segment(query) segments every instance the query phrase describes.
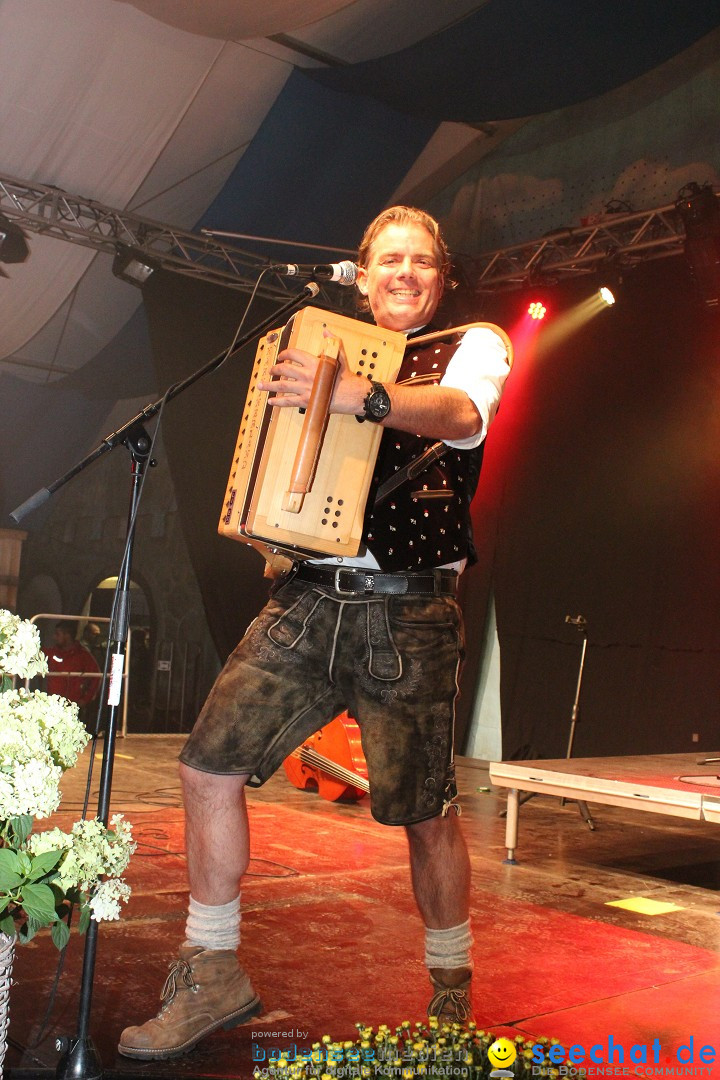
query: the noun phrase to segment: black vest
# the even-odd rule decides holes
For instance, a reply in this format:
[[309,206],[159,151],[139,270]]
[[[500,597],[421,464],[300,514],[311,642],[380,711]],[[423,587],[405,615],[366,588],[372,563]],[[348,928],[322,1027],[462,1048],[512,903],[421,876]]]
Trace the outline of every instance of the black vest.
[[[484,444],[473,450],[459,450],[448,446],[441,457],[414,479],[407,480],[376,506],[374,501],[378,486],[434,444],[435,440],[400,432],[389,427],[384,430],[366,513],[363,540],[384,571],[415,571],[435,567],[467,558],[473,563],[476,559],[472,538],[470,507],[478,482]],[[416,378],[424,384],[439,383],[460,341],[454,334],[442,339],[414,349],[409,341],[397,381],[411,384]]]

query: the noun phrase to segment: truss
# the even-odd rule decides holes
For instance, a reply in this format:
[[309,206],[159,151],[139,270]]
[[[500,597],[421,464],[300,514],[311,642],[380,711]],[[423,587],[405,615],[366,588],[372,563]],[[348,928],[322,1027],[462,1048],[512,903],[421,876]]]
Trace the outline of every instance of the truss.
[[[113,254],[119,244],[127,245],[169,270],[249,292],[270,260],[222,240],[179,229],[48,186],[34,184],[0,175],[0,211],[27,230]],[[469,257],[465,263],[469,278],[478,293],[517,288],[527,284],[545,284],[595,271],[610,260],[626,267],[642,261],[681,253],[685,238],[682,222],[674,203],[660,208],[636,213],[606,213],[580,228],[567,228],[550,233],[541,239]],[[354,290],[332,288],[328,291],[322,287],[318,302],[333,309],[350,308]],[[293,279],[271,278],[258,290],[267,297],[288,299],[298,284]]]
[[614,263],[622,267],[628,267],[643,261],[682,253],[686,233],[674,203],[657,209],[635,213],[608,213],[600,215],[581,228],[567,228],[550,233],[539,240],[485,253],[468,259],[469,275],[477,292],[507,290],[529,284],[550,284],[563,279],[597,271],[603,264]]
[[[35,184],[0,174],[0,212],[29,232],[41,234],[114,255],[119,245],[124,245],[152,260],[154,264],[181,274],[250,292],[262,271],[272,264],[270,259],[245,250],[231,242],[180,229],[76,195],[67,193],[56,187]],[[259,295],[288,300],[298,289],[297,279],[270,276],[260,284]],[[322,289],[315,303],[334,308],[342,307],[352,296],[353,290],[338,288],[325,289],[320,282]]]

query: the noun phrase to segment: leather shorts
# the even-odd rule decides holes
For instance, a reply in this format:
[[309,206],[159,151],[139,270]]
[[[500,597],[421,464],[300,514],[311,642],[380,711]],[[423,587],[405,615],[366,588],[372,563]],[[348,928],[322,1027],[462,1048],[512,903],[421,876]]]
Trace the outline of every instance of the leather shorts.
[[186,765],[210,773],[250,775],[250,785],[259,786],[269,778],[295,748],[346,708],[358,724],[368,769],[372,815],[385,824],[409,824],[444,813],[456,797],[453,750],[454,707],[464,643],[461,613],[452,595],[377,595],[353,598],[331,588],[292,579],[279,587],[232,654],[214,686],[180,757]]

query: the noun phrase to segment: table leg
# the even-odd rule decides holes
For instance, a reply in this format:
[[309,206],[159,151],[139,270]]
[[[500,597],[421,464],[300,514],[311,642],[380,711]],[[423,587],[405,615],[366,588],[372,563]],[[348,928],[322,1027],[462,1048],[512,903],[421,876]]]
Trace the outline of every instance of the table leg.
[[515,850],[517,845],[518,831],[519,805],[519,790],[515,788],[508,789],[506,819],[506,838],[507,858],[505,861],[509,863],[515,863]]

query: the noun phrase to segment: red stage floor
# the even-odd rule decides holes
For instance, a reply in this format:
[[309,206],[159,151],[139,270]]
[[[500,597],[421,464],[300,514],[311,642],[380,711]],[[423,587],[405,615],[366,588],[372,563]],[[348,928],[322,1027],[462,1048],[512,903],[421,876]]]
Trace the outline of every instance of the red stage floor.
[[[186,895],[182,818],[172,760],[178,747],[172,738],[145,736],[125,739],[116,768],[115,806],[132,819],[138,846],[128,876],[134,892],[121,922],[101,926],[90,1033],[108,1075],[251,1077],[260,1049],[284,1043],[267,1035],[274,1031],[304,1032],[310,1043],[325,1034],[352,1040],[359,1021],[375,1026],[423,1019],[428,997],[421,924],[411,898],[404,833],[375,824],[365,804],[335,805],[291,788],[282,775],[250,797],[254,856],[244,888],[243,959],[264,1002],[266,1012],[246,1025],[211,1037],[190,1055],[173,1063],[139,1064],[117,1057],[115,1046],[121,1028],[155,1013],[168,961],[183,932]],[[463,820],[472,852],[476,1019],[479,1025],[501,1033],[556,1036],[567,1045],[625,1047],[627,1075],[678,1075],[651,1070],[691,1068],[677,1061],[677,1050],[693,1041],[695,1076],[720,1076],[720,905],[712,888],[686,882],[691,866],[705,867],[718,848],[714,828],[604,807],[595,811],[599,830],[591,834],[571,805],[561,809],[557,799],[539,798],[523,809],[523,863],[504,866],[504,822],[497,816],[505,799],[487,791],[487,773],[467,762],[459,771],[465,806]],[[47,938],[40,938],[17,953],[6,1076],[22,1078],[56,1069],[55,1037],[75,1032],[83,941],[74,937],[48,1026],[41,1030],[57,957]],[[669,903],[672,910],[658,917],[607,906],[607,902],[639,896]],[[659,1065],[627,1063],[630,1046],[661,1041]],[[696,1055],[703,1045],[717,1048],[719,1063],[701,1064]],[[682,882],[665,877],[662,863],[686,867]]]

